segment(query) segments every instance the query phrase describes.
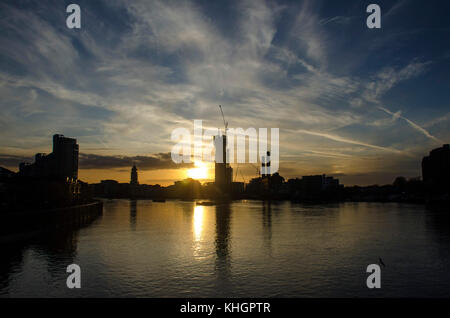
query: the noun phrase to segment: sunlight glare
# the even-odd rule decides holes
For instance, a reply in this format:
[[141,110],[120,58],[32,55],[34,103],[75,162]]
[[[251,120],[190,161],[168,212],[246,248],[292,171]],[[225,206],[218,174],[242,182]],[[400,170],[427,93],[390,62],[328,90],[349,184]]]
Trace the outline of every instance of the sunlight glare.
[[201,236],[203,228],[203,224],[204,208],[203,206],[195,206],[194,211],[193,224],[194,236],[196,241],[199,241],[201,238]]
[[197,161],[194,163],[195,167],[196,168],[188,169],[187,174],[189,178],[196,179],[206,179],[208,175],[208,169],[205,163]]

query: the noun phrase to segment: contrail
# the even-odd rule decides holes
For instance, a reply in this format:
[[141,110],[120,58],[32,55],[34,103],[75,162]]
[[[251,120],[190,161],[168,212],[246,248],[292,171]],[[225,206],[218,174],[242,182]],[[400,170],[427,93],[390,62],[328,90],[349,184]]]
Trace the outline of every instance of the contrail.
[[403,116],[396,113],[394,113],[383,107],[377,107],[381,110],[385,112],[390,115],[394,116],[398,116],[398,118],[400,118],[404,120],[412,127],[423,134],[427,137],[439,143],[443,143],[442,141],[430,134],[427,130]]
[[370,148],[394,153],[404,155],[411,157],[413,157],[412,155],[404,151],[392,148],[379,146],[366,143],[349,139],[338,136],[327,134],[325,133],[315,132],[299,129],[301,130],[296,130],[297,132],[311,135],[315,136],[319,136],[325,138],[336,141],[363,146]]

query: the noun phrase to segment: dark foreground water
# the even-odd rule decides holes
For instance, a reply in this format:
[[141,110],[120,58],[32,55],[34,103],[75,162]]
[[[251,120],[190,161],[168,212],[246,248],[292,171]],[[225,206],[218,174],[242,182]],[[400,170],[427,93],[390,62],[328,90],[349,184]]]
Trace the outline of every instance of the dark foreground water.
[[[319,205],[305,205],[286,202],[267,204],[257,201],[246,201],[218,206],[198,206],[193,202],[170,201],[163,203],[144,201],[113,200],[104,202],[104,215],[80,229],[68,228],[56,230],[26,243],[2,245],[0,260],[0,296],[5,297],[65,297],[80,296],[112,297],[363,297],[367,296],[386,297],[450,297],[450,217],[448,213],[434,211],[420,205],[369,203],[350,203]],[[369,290],[366,286],[366,265],[377,262],[380,256],[386,265],[381,272],[381,290]],[[73,263],[81,266],[81,289],[71,290],[66,287],[66,267]]]

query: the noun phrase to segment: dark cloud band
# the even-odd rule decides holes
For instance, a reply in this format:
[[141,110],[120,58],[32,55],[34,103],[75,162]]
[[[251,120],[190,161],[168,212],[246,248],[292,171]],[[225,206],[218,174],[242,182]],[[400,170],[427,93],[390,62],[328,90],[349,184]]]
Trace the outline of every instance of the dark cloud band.
[[[147,156],[121,156],[109,155],[87,154],[79,154],[79,169],[108,169],[129,167],[134,163],[142,170],[151,170],[172,169],[189,168],[193,166],[192,164],[181,163],[183,164],[177,164],[172,161],[170,153],[160,153]],[[30,157],[2,154],[0,154],[0,165],[7,167],[18,167],[21,162],[32,162],[34,158]]]
[[147,156],[118,156],[108,155],[86,154],[80,154],[79,161],[79,169],[105,169],[114,168],[129,167],[134,163],[142,170],[178,169],[183,168],[188,168],[193,166],[193,164],[177,164],[172,161],[170,153],[160,153]]

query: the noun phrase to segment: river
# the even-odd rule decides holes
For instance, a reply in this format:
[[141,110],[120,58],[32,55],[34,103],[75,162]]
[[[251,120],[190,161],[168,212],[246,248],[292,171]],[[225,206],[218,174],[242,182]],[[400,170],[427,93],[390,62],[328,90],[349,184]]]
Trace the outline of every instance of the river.
[[[155,202],[148,200],[105,200],[103,214],[91,223],[79,228],[62,227],[28,241],[3,246],[0,262],[0,297],[450,297],[450,215],[444,211],[431,210],[422,205],[391,203],[346,203],[311,205],[287,202],[236,201],[228,205],[199,206],[194,202],[177,201]],[[379,262],[380,257],[385,265],[381,267],[381,289],[367,289],[367,265]],[[73,262],[81,267],[81,289],[68,289],[66,267]]]

